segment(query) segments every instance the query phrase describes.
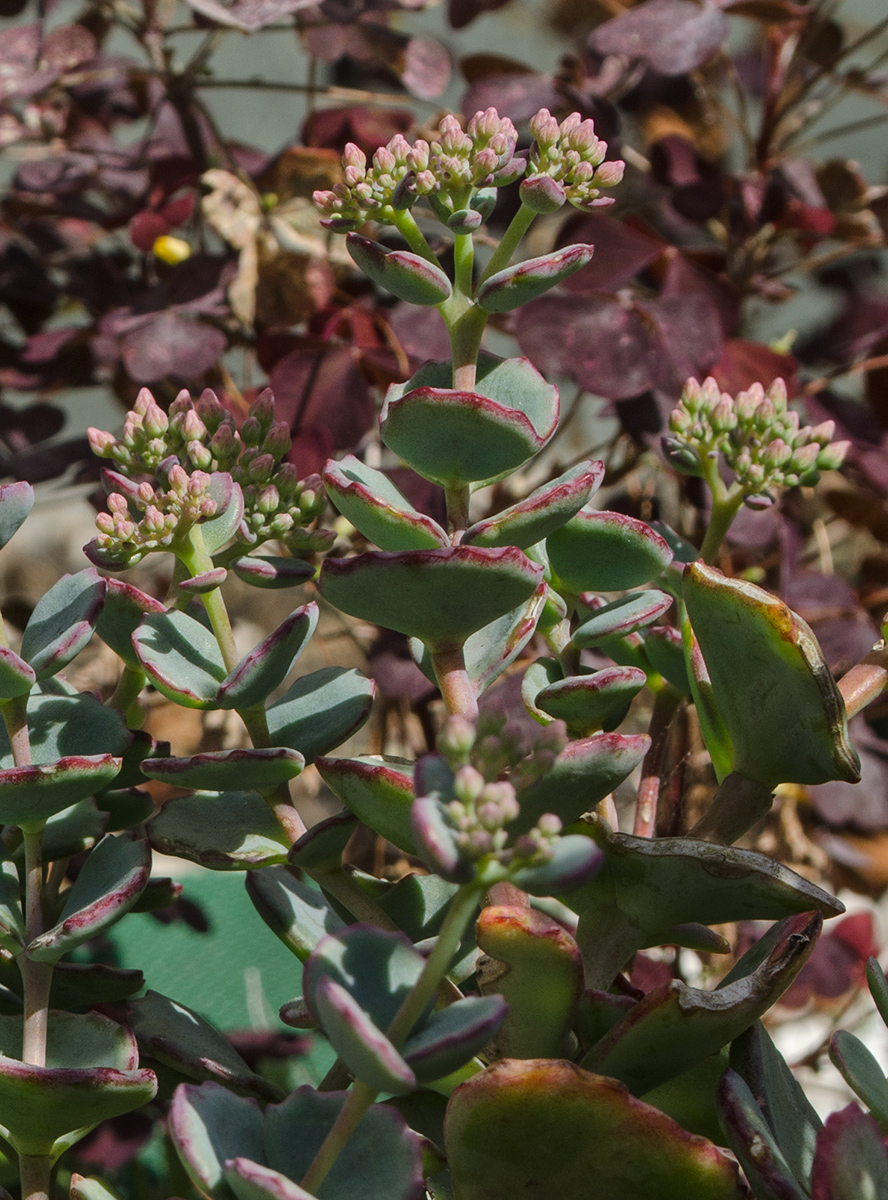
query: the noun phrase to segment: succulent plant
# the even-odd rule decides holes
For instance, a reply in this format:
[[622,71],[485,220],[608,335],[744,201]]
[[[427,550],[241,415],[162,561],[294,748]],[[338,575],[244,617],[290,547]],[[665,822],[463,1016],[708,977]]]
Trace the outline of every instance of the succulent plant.
[[[559,392],[527,362],[481,351],[487,316],[526,303],[589,262],[587,245],[512,262],[534,217],[568,202],[587,209],[622,175],[588,120],[537,113],[526,165],[513,126],[490,108],[462,127],[448,116],[431,143],[395,138],[368,162],[350,145],[339,187],[315,196],[333,231],[347,231],[351,257],[378,287],[441,313],[453,352],[388,390],[379,419],[382,445],[447,495],[446,527],[413,506],[385,472],[353,456],[327,462],[323,479],[299,479],[286,459],[290,438],[265,392],[240,425],[212,394],[177,396],[167,412],[143,390],[118,437],[92,430],[95,453],[113,463],[89,559],[107,572],[130,566],[152,551],[171,552],[176,568],[164,603],[91,567],[59,581],[34,610],[18,650],[0,649],[2,861],[0,865],[0,951],[20,966],[13,1016],[0,1015],[0,1135],[18,1157],[25,1200],[49,1195],[52,1164],[100,1121],[147,1103],[157,1088],[150,1061],[177,1083],[168,1114],[170,1139],[196,1190],[214,1200],[501,1199],[514,1193],[630,1200],[648,1195],[740,1200],[748,1183],[759,1200],[805,1195],[832,1200],[887,1191],[885,1080],[849,1034],[835,1040],[832,1054],[874,1116],[850,1108],[821,1126],[760,1022],[797,976],[839,901],[798,874],[737,842],[768,809],[776,785],[858,779],[844,699],[807,624],[767,591],[707,566],[673,531],[591,505],[604,466],[585,461],[497,512],[482,510],[477,493],[523,468],[550,443],[559,422]],[[323,1034],[337,1058],[323,1085],[285,1092],[250,1069],[208,1021],[150,991],[109,1016],[49,1009],[54,974],[63,958],[146,902],[152,848],[220,870],[244,871],[250,902],[302,966],[302,992],[281,1009],[284,1023]],[[444,711],[434,744],[416,761],[335,753],[369,717],[375,687],[356,670],[334,667],[291,678],[318,621],[318,604],[303,602],[247,655],[237,650],[222,591],[229,571],[258,588],[313,584],[325,604],[408,637],[416,664],[440,690]],[[716,548],[741,503],[839,464],[830,428],[799,429],[779,387],[723,398],[710,382],[689,385],[672,421],[671,458],[708,479],[715,502],[703,558]],[[655,838],[664,732],[683,697],[694,697],[720,783],[710,808],[684,836]],[[773,923],[713,990],[673,979],[640,994],[622,972],[646,946],[680,946],[718,955],[730,948],[713,926],[756,919]],[[175,757],[139,731],[146,683],[183,708],[235,710],[253,745]],[[95,632],[122,660],[120,680],[107,705],[56,678]],[[414,862],[398,881],[362,874],[342,862],[358,820]],[[475,271],[475,241],[498,188],[525,174],[518,213],[483,267]],[[344,810],[307,830],[287,787],[312,762]],[[141,983],[89,969],[81,975],[75,1010],[130,998]],[[328,499],[372,548],[312,564],[333,538],[321,524]],[[521,714],[478,703],[524,653]],[[29,485],[0,487],[0,541],[7,542],[29,513]],[[641,765],[634,833],[618,830],[612,794]],[[413,215],[423,203],[453,243],[451,279]],[[650,735],[621,729],[631,702],[646,687],[656,695]],[[393,250],[351,228],[371,220],[392,225],[409,247]],[[92,849],[67,891],[45,865]],[[154,779],[180,791],[157,813],[138,785]],[[106,1185],[74,1176],[71,1196],[106,1197]],[[884,684],[860,685],[845,690],[854,712]],[[887,1012],[884,976],[870,968],[877,1003]]]

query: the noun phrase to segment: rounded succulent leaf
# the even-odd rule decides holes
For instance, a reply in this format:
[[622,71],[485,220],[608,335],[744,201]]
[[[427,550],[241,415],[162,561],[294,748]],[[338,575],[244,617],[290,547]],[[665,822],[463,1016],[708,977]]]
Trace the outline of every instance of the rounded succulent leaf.
[[500,313],[510,311],[525,304],[543,294],[588,264],[592,259],[594,247],[587,244],[574,244],[542,256],[522,261],[492,275],[478,287],[475,299],[480,308],[489,313]]
[[461,643],[478,630],[528,600],[541,582],[543,568],[533,563],[517,548],[486,550],[468,547],[390,554],[369,552],[349,559],[326,559],[317,585],[325,599],[350,615],[419,638],[433,648]]
[[554,481],[534,491],[527,498],[495,515],[472,525],[463,536],[461,544],[488,547],[511,545],[524,549],[543,540],[577,513],[598,489],[604,477],[604,464],[598,461],[580,464]]
[[338,509],[368,541],[386,552],[434,548],[450,544],[447,535],[436,521],[415,509],[383,472],[371,469],[350,454],[338,462],[328,461],[324,474],[326,492]]
[[403,301],[419,305],[436,306],[449,299],[452,293],[451,282],[439,266],[416,254],[406,251],[392,251],[378,243],[351,231],[346,236],[346,246],[353,260],[368,277]]
[[583,510],[548,538],[546,544],[551,568],[568,593],[578,595],[587,590],[609,592],[637,587],[652,580],[672,562],[672,553],[665,541],[646,524],[620,513]]
[[557,427],[559,410],[558,393],[526,359],[500,359],[486,353],[480,355],[474,391],[453,390],[451,363],[428,363],[407,383],[389,388],[381,416],[383,441],[421,475],[448,488],[496,478],[521,465],[540,450]]

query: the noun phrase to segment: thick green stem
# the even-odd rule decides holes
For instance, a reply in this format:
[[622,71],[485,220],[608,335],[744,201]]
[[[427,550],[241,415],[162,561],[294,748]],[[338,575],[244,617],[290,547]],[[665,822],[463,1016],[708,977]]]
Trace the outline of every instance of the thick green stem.
[[453,545],[458,545],[469,525],[469,517],[471,494],[469,485],[458,485],[445,488],[448,530]]
[[507,266],[537,214],[529,208],[522,204],[499,243],[480,278],[479,283],[483,283],[489,278]]
[[417,224],[415,219],[409,210],[392,210],[390,219],[413,252],[440,268],[440,262]]
[[49,1156],[41,1156],[19,1155],[19,1168],[21,1184],[22,1200],[48,1200],[50,1192],[52,1167]]
[[141,727],[145,714],[138,709],[137,702],[147,679],[143,670],[125,665],[119,678],[114,692],[108,701],[108,706],[117,709],[125,715],[128,727],[133,728]]
[[[49,999],[53,970],[52,965],[29,960],[26,949],[19,957],[24,993],[23,1061],[35,1066],[45,1066]],[[42,855],[43,823],[23,830],[25,856],[25,946],[43,933],[43,878]]]
[[[408,994],[386,1032],[389,1039],[397,1049],[401,1046],[445,977],[450,964],[457,952],[464,933],[477,905],[479,893],[483,889],[477,882],[463,886],[453,899],[438,938],[417,982]],[[354,1084],[339,1115],[302,1180],[299,1186],[315,1195],[332,1168],[339,1154],[378,1094],[358,1079]]]
[[[216,587],[201,597],[219,647],[227,670],[232,671],[240,660],[234,639],[231,624],[221,591]],[[174,548],[176,555],[187,568],[192,576],[201,575],[213,569],[215,565],[205,549],[200,526],[194,525],[190,530],[186,539]]]
[[725,487],[718,472],[718,466],[714,464],[713,469],[704,476],[712,494],[712,509],[709,522],[701,548],[701,556],[704,562],[710,565],[714,563],[726,535],[744,501],[744,493],[736,484],[729,488]]
[[473,289],[474,241],[472,234],[455,234],[454,245],[455,289],[466,296],[471,296]]
[[473,723],[478,717],[478,706],[475,691],[466,671],[463,644],[433,649],[431,656],[437,680],[449,715],[460,715]]

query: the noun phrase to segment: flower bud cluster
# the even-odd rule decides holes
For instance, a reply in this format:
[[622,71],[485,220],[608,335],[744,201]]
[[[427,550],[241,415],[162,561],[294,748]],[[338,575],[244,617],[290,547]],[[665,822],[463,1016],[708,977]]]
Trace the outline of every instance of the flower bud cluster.
[[409,208],[420,196],[435,196],[444,201],[449,212],[464,211],[472,190],[501,186],[516,181],[525,170],[525,159],[516,156],[517,132],[509,118],[500,118],[495,108],[476,113],[464,131],[454,115],[445,115],[438,127],[438,137],[429,142],[418,138],[412,147],[400,133],[375,152],[370,162],[357,146],[349,142],[343,156],[343,181],[330,190],[314,192],[313,199],[324,215],[327,227],[346,232],[369,218],[390,219],[393,210]]
[[592,119],[583,120],[576,111],[559,124],[547,109],[542,109],[530,120],[530,127],[535,139],[530,151],[528,173],[520,188],[522,201],[536,211],[544,213],[557,211],[566,200],[579,209],[589,210],[611,204],[611,199],[601,197],[601,189],[613,187],[621,181],[625,167],[623,160],[606,161],[607,143],[597,137]]
[[715,379],[707,378],[702,385],[690,379],[669,419],[670,436],[664,439],[664,447],[672,463],[683,473],[703,475],[706,461],[722,456],[733,472],[750,508],[765,507],[774,502],[776,489],[816,484],[821,471],[839,468],[851,443],[831,441],[836,424],[829,420],[815,426],[801,426],[798,413],[788,408],[786,388],[782,378],[775,381],[766,392],[758,382],[735,398],[720,391]]
[[533,829],[517,838],[511,847],[506,826],[519,816],[520,806],[515,787],[508,781],[486,782],[482,774],[473,766],[466,764],[456,770],[453,787],[453,799],[445,805],[445,810],[457,834],[456,840],[462,854],[474,861],[494,855],[502,866],[538,866],[550,860],[562,828],[561,820],[553,814],[544,814]]
[[181,538],[195,523],[216,515],[217,505],[209,494],[211,478],[206,472],[196,471],[189,475],[180,465],[174,464],[166,476],[167,489],[144,481],[125,495],[115,492],[108,496],[108,511],[97,514],[96,525],[99,532],[95,545],[98,556],[109,564],[113,563],[121,568],[133,565],[150,551],[167,550],[177,538]]
[[[109,460],[127,477],[174,475],[172,470],[181,471],[185,478],[203,478],[217,472],[230,473],[234,482],[241,486],[246,511],[236,536],[248,546],[279,539],[296,555],[327,549],[333,538],[331,531],[308,528],[324,513],[325,499],[319,476],[300,480],[295,465],[284,461],[292,445],[288,424],[275,420],[273,397],[268,389],[258,397],[238,430],[234,418],[209,389],[195,403],[187,391],[181,391],[165,414],[146,389],[142,389],[132,411],[127,414],[121,438],[93,428],[88,433],[94,453]],[[110,514],[101,514],[99,529],[104,538],[115,536],[105,518]],[[179,524],[162,546],[145,546],[144,550],[168,547]]]

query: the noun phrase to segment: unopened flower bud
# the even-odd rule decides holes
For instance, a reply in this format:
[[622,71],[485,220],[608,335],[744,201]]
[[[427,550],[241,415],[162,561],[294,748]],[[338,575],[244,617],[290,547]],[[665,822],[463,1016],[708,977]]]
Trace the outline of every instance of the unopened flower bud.
[[524,179],[520,185],[519,192],[522,203],[533,211],[542,214],[554,213],[562,207],[566,200],[566,194],[562,185],[554,179],[547,175],[537,174]]
[[187,491],[189,483],[189,478],[187,473],[180,464],[176,463],[170,469],[168,475],[168,483],[170,488],[180,496],[184,496]]
[[622,181],[625,170],[625,162],[621,160],[612,160],[603,163],[597,168],[592,178],[592,186],[599,188],[607,188],[615,186]]
[[851,447],[851,442],[846,440],[831,444],[823,448],[818,456],[817,465],[820,470],[836,470],[842,465]]
[[438,737],[437,743],[439,751],[449,759],[465,763],[475,742],[475,729],[472,723],[460,715],[453,715],[447,719]]
[[481,794],[484,788],[484,779],[478,770],[470,765],[464,765],[456,773],[454,781],[454,794],[464,805],[473,804]]
[[270,388],[265,388],[251,406],[249,415],[258,421],[263,435],[267,434],[275,420],[275,406],[274,395]]
[[537,828],[542,835],[546,837],[554,837],[560,835],[562,828],[562,822],[557,815],[550,813],[546,813],[542,815],[537,823]]
[[189,457],[194,466],[206,471],[212,466],[213,456],[211,450],[198,440],[194,440],[187,443],[186,448]]
[[88,430],[88,439],[93,453],[100,457],[106,458],[111,456],[112,450],[116,443],[116,438],[109,432],[90,427]]
[[272,483],[263,488],[260,492],[256,502],[256,506],[260,512],[268,515],[277,511],[280,503],[280,497],[277,489]]
[[277,513],[271,523],[271,529],[273,536],[282,537],[286,537],[293,529],[295,525],[295,521],[291,515],[287,513]]
[[360,171],[362,176],[366,169],[367,162],[366,155],[355,143],[347,142],[343,152],[343,162],[344,166],[354,168]]
[[250,447],[255,447],[259,445],[262,440],[262,430],[259,422],[254,416],[250,415],[244,421],[240,430],[240,436],[245,446]]
[[275,467],[275,460],[271,454],[260,454],[250,463],[248,474],[250,482],[261,485],[269,482]]
[[811,440],[823,446],[827,445],[831,440],[835,432],[835,421],[831,420],[827,420],[815,426],[811,429],[810,436]]
[[737,424],[737,419],[731,399],[728,395],[723,395],[710,414],[710,424],[715,433],[726,433],[736,428]]
[[277,462],[281,459],[290,451],[292,440],[288,423],[284,421],[278,421],[273,424],[267,434],[262,444],[263,453],[271,454]]

